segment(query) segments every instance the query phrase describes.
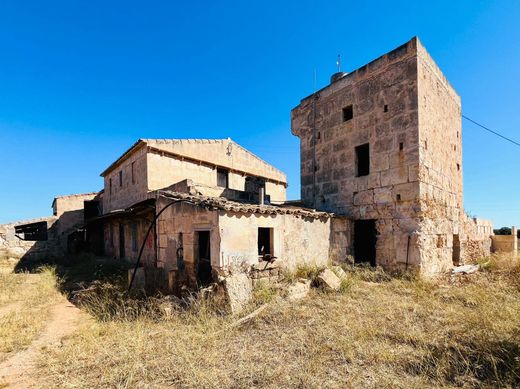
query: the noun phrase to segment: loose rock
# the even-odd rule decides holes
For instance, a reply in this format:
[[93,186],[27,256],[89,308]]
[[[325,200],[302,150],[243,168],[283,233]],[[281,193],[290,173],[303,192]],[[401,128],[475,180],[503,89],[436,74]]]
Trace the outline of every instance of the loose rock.
[[339,277],[334,274],[330,269],[326,268],[317,276],[316,281],[319,286],[325,290],[334,291],[338,291],[341,285],[341,281]]

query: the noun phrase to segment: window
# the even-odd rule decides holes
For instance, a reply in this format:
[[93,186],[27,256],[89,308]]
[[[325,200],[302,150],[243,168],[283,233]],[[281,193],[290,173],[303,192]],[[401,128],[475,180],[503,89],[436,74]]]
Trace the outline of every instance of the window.
[[15,226],[15,236],[22,240],[27,241],[44,241],[48,240],[47,229],[48,231],[48,226],[46,221],[42,221],[44,222],[39,222],[22,225]]
[[460,165],[461,164],[457,163],[457,170],[460,171]]
[[123,171],[121,171],[123,170],[119,171],[119,186],[122,187],[123,183]]
[[351,120],[353,117],[353,107],[354,106],[350,105],[342,109],[343,115],[343,121],[345,122]]
[[404,148],[404,144],[405,143],[401,142],[399,144],[399,149],[401,152]]
[[268,228],[258,227],[258,255],[264,258],[273,256],[273,228]]
[[428,148],[428,144],[426,140],[425,139],[424,146],[425,150],[429,149]]
[[112,178],[110,178],[109,181],[109,193],[112,194]]
[[131,235],[132,251],[137,252],[138,248],[137,235],[137,223],[133,223],[132,225],[131,223]]
[[384,105],[384,111],[385,113],[388,112],[388,105]]
[[132,184],[135,184],[135,180],[134,169],[135,162],[132,162],[131,165],[131,178]]
[[397,201],[401,201],[401,196],[402,195],[398,194],[396,196]]
[[226,188],[230,187],[227,185],[229,184],[228,179],[228,170],[219,168],[217,170],[217,186],[220,187]]
[[369,145],[368,143],[355,147],[356,159],[356,176],[361,177],[359,176],[364,176],[369,175],[370,171]]

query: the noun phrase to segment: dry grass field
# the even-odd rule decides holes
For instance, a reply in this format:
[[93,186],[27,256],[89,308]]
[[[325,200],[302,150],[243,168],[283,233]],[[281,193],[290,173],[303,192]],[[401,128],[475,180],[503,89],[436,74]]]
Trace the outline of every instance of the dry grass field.
[[[339,293],[325,293],[315,289],[303,300],[292,302],[279,298],[277,290],[266,286],[257,288],[250,310],[265,302],[270,304],[256,317],[242,326],[233,326],[237,318],[220,314],[211,302],[195,298],[190,308],[180,309],[167,317],[162,315],[155,297],[145,300],[127,299],[117,285],[102,284],[97,291],[83,300],[83,309],[91,314],[95,320],[84,320],[72,335],[62,340],[61,347],[42,348],[34,374],[38,387],[59,388],[238,388],[251,387],[274,388],[417,388],[432,387],[459,388],[520,387],[520,266],[509,258],[494,257],[486,260],[482,271],[471,275],[432,281],[423,281],[403,276],[391,276],[380,270],[357,268],[348,270],[348,281]],[[9,286],[13,292],[1,292],[0,302],[4,305],[21,298],[16,297],[22,290]],[[50,270],[38,274],[43,285],[52,285]],[[9,277],[29,277],[25,275],[2,274],[1,282],[10,285]],[[22,347],[28,339],[10,348]],[[44,286],[40,286],[40,293],[48,293]],[[14,337],[11,331],[4,339]],[[6,344],[16,342],[1,340]]]

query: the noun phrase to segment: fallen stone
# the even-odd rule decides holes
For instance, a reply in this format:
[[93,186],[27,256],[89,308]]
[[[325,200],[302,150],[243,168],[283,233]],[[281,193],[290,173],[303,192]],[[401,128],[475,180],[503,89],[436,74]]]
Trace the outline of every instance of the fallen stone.
[[334,291],[338,291],[341,285],[341,281],[339,277],[334,274],[330,269],[326,268],[316,277],[316,281],[319,286],[325,290]]
[[453,267],[452,274],[470,274],[478,271],[480,267],[478,266],[480,265],[465,265],[461,266]]
[[231,314],[236,314],[240,312],[250,300],[252,295],[252,283],[250,278],[244,273],[236,273],[225,278],[224,282],[224,286],[226,298],[229,305],[229,310]]
[[307,296],[309,292],[311,285],[311,281],[306,279],[300,279],[294,284],[289,286],[287,290],[287,299],[291,301],[293,301],[301,299]]
[[332,266],[331,270],[333,271],[336,276],[342,280],[346,279],[347,277],[347,275],[345,271],[339,266]]

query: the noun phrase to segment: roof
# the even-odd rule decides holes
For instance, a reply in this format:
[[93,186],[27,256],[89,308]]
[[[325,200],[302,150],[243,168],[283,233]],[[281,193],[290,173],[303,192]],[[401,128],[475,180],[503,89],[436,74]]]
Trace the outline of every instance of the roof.
[[54,197],[51,207],[54,207],[54,205],[57,199],[67,198],[76,197],[80,197],[95,196],[99,194],[101,192],[87,192],[89,193],[74,194],[66,195],[62,195]]
[[[103,177],[116,168],[118,165],[143,147],[148,147],[148,151],[153,151],[167,155],[204,162],[214,166],[224,167],[233,170],[271,179],[283,183],[287,183],[286,175],[281,171],[238,144],[229,138],[225,139],[139,139],[113,163],[101,173]],[[253,159],[255,163],[246,168],[245,164],[249,158]],[[232,154],[234,149],[240,150],[240,154],[236,155]]]
[[240,213],[274,215],[278,214],[283,215],[287,214],[313,218],[332,218],[335,214],[297,206],[287,205],[262,205],[233,201],[220,197],[211,197],[199,195],[194,195],[180,192],[161,190],[156,191],[159,197],[163,197],[175,200],[185,201],[194,205],[215,210],[221,210]]

